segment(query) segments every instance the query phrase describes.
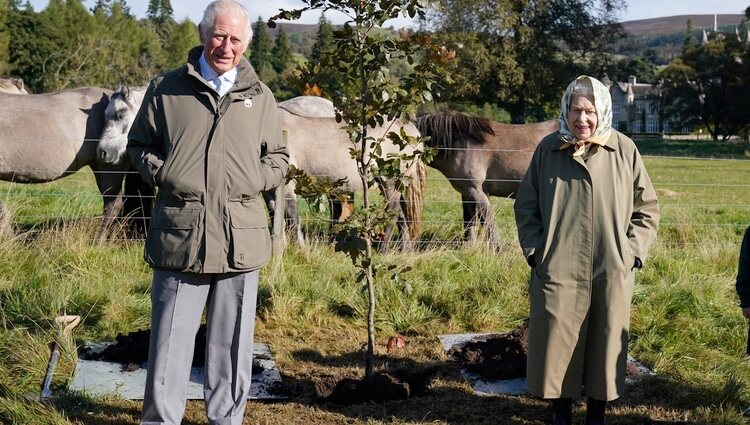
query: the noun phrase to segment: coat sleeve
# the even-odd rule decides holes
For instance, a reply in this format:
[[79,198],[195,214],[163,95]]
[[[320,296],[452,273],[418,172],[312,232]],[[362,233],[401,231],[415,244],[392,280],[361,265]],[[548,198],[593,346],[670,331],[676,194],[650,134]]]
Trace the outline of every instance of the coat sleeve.
[[284,183],[285,178],[289,167],[289,155],[282,130],[281,117],[281,111],[276,105],[275,101],[271,103],[275,106],[269,108],[268,118],[264,126],[261,149],[261,161],[262,171],[264,178],[264,190],[270,190]]
[[543,231],[543,225],[539,201],[539,175],[542,169],[541,160],[541,148],[542,144],[537,146],[528,169],[520,184],[514,205],[514,211],[519,240],[524,256],[527,260],[540,248]]
[[740,299],[740,307],[745,308],[750,306],[750,228],[749,226],[744,235],[741,247],[740,248],[738,270],[736,282],[736,290]]
[[637,149],[635,149],[633,160],[633,209],[627,234],[630,241],[634,256],[640,259],[644,264],[651,246],[656,238],[660,216],[660,211],[655,190],[643,163],[642,159]]
[[156,98],[154,94],[156,82],[152,81],[146,92],[142,103],[128,135],[127,150],[135,167],[145,181],[149,182],[152,186],[156,187],[156,175],[163,164],[165,156],[162,131],[157,124],[157,111]]

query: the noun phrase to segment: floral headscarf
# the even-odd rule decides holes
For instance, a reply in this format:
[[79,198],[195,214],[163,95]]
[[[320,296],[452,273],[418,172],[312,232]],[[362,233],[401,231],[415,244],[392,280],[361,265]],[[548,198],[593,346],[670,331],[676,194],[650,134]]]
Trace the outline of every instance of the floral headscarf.
[[[604,145],[609,138],[612,128],[612,105],[611,96],[606,86],[598,80],[590,76],[582,75],[569,84],[561,100],[561,111],[559,117],[560,139],[570,145],[576,145],[578,148],[576,157],[583,153],[583,146],[589,143],[594,143],[600,145]],[[569,128],[567,118],[574,87],[582,78],[589,81],[593,89],[594,104],[597,115],[597,127],[593,135],[589,138],[585,140],[577,140]]]

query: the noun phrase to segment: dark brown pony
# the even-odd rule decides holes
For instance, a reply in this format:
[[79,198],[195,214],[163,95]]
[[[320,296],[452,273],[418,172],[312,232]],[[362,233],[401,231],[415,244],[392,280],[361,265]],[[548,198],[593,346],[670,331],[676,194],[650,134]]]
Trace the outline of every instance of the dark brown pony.
[[476,242],[478,224],[484,224],[492,249],[500,249],[500,241],[488,195],[513,198],[527,169],[536,146],[544,136],[559,129],[557,120],[521,125],[502,124],[487,119],[454,112],[439,112],[420,116],[417,121],[417,128],[423,136],[430,136],[425,145],[439,149],[433,159],[428,165],[440,171],[450,182],[453,188],[461,194],[463,208],[464,236],[472,244]]

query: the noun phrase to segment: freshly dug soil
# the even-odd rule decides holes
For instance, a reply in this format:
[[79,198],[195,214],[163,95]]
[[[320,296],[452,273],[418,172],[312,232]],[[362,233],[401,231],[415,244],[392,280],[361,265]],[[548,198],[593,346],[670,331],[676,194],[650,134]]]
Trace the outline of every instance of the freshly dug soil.
[[344,405],[352,405],[370,401],[379,402],[391,400],[400,400],[425,394],[434,376],[438,370],[437,366],[414,372],[404,372],[378,373],[374,374],[371,380],[345,378],[340,379],[330,376],[320,378],[315,384],[316,394],[320,402]]
[[[97,352],[89,348],[84,349],[79,355],[81,359],[105,361],[124,364],[123,369],[127,371],[137,370],[140,366],[148,360],[148,354],[150,334],[150,329],[132,332],[127,334],[120,334],[116,336],[116,342],[100,352]],[[196,338],[192,366],[198,368],[205,366],[206,327],[204,323],[199,329]],[[263,371],[263,366],[257,361],[262,358],[257,355],[253,357],[253,364],[252,368],[254,374]]]
[[[528,321],[524,321],[520,327],[508,333],[487,335],[478,337],[451,348],[448,352],[449,357],[469,371],[478,375],[486,380],[503,380],[521,378],[526,376],[526,364],[528,349]],[[629,361],[626,367],[626,378],[633,379],[644,373],[633,363]]]
[[528,350],[528,323],[524,322],[520,327],[509,333],[482,336],[453,347],[448,352],[449,357],[459,363],[469,371],[489,380],[504,380],[526,377],[526,358]]

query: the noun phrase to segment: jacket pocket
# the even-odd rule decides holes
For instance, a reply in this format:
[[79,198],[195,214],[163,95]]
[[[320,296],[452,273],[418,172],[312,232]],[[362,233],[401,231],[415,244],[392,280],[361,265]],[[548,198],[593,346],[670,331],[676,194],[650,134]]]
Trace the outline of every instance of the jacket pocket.
[[154,267],[177,270],[184,270],[194,265],[199,251],[201,220],[203,209],[201,205],[189,205],[183,206],[163,206],[155,209],[145,243],[145,260]]
[[230,218],[230,244],[229,261],[232,268],[238,270],[251,270],[259,268],[269,260],[271,255],[271,239],[268,227],[268,221],[265,208],[260,201],[260,197],[257,196],[251,200],[239,201],[230,201],[228,207]]

